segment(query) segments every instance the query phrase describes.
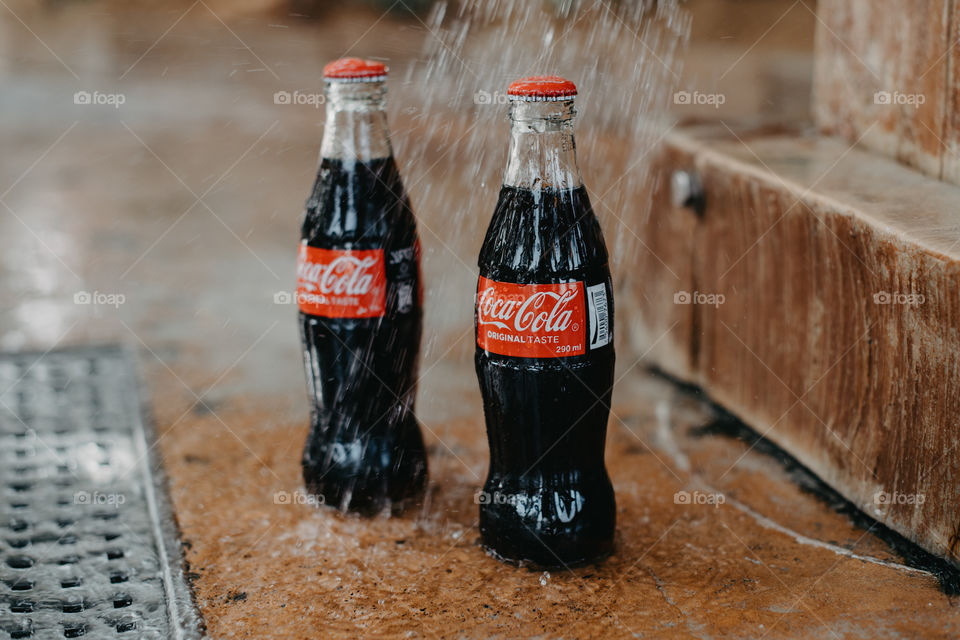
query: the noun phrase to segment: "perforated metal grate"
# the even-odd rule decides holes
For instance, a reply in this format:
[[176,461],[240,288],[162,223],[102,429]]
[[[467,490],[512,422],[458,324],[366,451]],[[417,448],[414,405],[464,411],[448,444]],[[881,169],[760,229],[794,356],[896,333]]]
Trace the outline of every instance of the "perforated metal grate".
[[132,358],[121,349],[104,348],[25,354],[0,354],[0,638],[194,638],[200,636],[197,616],[184,581],[172,518],[147,446]]

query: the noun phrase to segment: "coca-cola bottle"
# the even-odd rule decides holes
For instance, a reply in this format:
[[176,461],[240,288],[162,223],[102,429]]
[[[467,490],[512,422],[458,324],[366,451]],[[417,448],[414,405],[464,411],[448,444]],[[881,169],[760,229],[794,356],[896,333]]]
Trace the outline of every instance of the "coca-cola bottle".
[[343,58],[325,66],[326,118],[318,174],[306,205],[297,264],[297,293],[304,361],[311,404],[311,424],[301,463],[307,490],[338,509],[369,513],[402,510],[405,501],[422,491],[428,473],[423,441],[414,411],[422,322],[419,250],[415,220],[391,151],[385,112],[386,67],[382,63]]
[[604,448],[614,369],[612,285],[605,242],[582,182],[576,159],[573,132],[575,84],[562,78],[550,76],[521,79],[509,86],[511,134],[507,165],[499,199],[478,258],[480,273],[475,310],[476,348],[475,362],[483,400],[490,452],[489,474],[477,500],[480,504],[480,530],[485,547],[502,559],[548,566],[574,566],[598,559],[612,552],[615,521],[615,496],[604,465]]

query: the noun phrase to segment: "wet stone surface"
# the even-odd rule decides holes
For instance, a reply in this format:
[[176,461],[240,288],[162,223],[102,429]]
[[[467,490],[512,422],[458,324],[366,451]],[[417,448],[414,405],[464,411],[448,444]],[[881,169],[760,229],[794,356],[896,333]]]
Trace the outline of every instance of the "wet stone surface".
[[[392,637],[409,632],[415,637],[511,637],[541,634],[545,637],[632,636],[681,637],[877,637],[878,629],[893,637],[949,637],[958,625],[952,598],[944,595],[932,573],[906,566],[885,542],[830,508],[821,497],[801,488],[777,458],[750,450],[748,444],[722,436],[689,435],[713,419],[708,409],[659,378],[631,374],[617,386],[607,460],[618,499],[617,549],[612,557],[596,566],[550,572],[502,565],[479,547],[474,497],[485,471],[483,428],[475,407],[472,373],[446,372],[444,395],[457,410],[430,425],[431,483],[424,504],[399,518],[364,520],[306,503],[295,459],[306,430],[300,421],[278,423],[263,406],[235,406],[222,415],[239,437],[224,431],[215,419],[182,421],[165,444],[190,563],[209,626],[223,637],[256,637],[280,631],[303,638],[321,628],[332,636]],[[919,612],[939,616],[940,631],[918,621]],[[203,462],[191,457],[196,450],[211,452]]]

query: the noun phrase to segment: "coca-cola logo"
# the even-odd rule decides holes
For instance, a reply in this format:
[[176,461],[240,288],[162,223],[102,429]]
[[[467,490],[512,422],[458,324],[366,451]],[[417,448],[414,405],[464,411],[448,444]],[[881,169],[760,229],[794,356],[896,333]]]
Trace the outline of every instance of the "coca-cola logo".
[[535,291],[526,296],[516,294],[504,296],[498,295],[496,288],[491,286],[483,290],[479,297],[477,307],[477,319],[479,325],[493,325],[502,329],[525,333],[560,332],[567,330],[573,323],[573,310],[568,306],[578,293],[577,289],[565,289],[561,291]]
[[477,343],[479,347],[493,353],[510,356],[539,358],[576,356],[585,353],[586,321],[583,282],[540,284],[521,284],[496,281],[480,276],[476,301]]
[[370,256],[361,258],[348,254],[338,256],[330,263],[323,263],[304,261],[298,266],[298,276],[305,287],[312,291],[318,291],[323,294],[344,295],[363,295],[369,292],[374,284],[375,276],[372,270],[378,261]]
[[301,247],[297,264],[298,286],[298,303],[301,311],[308,314],[329,317],[352,317],[357,318],[382,316],[385,310],[386,292],[386,279],[383,250],[334,250],[311,247],[303,243]]

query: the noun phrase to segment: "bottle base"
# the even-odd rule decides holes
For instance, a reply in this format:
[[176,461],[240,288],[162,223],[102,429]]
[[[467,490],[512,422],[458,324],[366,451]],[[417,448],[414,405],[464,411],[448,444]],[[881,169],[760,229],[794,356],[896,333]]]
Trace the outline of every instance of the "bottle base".
[[613,489],[605,470],[600,468],[591,471],[548,476],[529,474],[519,480],[491,475],[479,497],[479,527],[483,546],[497,558],[515,564],[531,564],[546,568],[565,568],[595,564],[613,553],[616,521],[616,505]]
[[518,518],[515,509],[502,509],[495,505],[482,505],[480,513],[481,544],[491,555],[504,562],[521,566],[532,565],[544,568],[569,568],[594,564],[610,556],[614,550],[614,527],[613,509],[603,513],[589,513],[579,522],[572,522],[567,526],[555,524],[546,531],[535,519],[529,520]]
[[386,513],[397,516],[416,503],[424,494],[428,478],[426,454],[417,430],[412,442],[403,445],[396,442],[367,441],[366,446],[353,447],[361,454],[351,458],[328,455],[330,451],[337,452],[345,448],[337,442],[326,446],[306,446],[302,462],[302,472],[306,490],[323,505],[341,511],[367,516],[375,516]]
[[420,485],[408,487],[401,495],[378,493],[372,494],[362,489],[358,491],[347,482],[341,485],[326,482],[316,483],[305,481],[307,493],[319,499],[322,507],[345,513],[349,513],[367,517],[374,517],[382,515],[393,516],[400,516],[420,502],[425,493],[426,484],[425,479]]

